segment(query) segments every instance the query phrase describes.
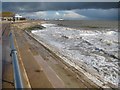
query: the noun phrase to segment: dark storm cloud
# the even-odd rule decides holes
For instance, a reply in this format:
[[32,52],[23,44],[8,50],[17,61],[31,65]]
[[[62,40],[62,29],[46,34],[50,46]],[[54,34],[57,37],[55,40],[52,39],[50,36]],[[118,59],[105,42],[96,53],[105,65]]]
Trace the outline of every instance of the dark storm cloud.
[[77,14],[83,15],[91,19],[96,19],[100,20],[98,19],[107,20],[118,20],[118,9],[83,9],[81,10],[74,10],[74,12],[79,13]]
[[79,9],[92,9],[90,8],[95,9],[99,9],[97,8],[102,9],[107,9],[114,8],[118,8],[118,3],[116,2],[3,2],[2,6],[2,10],[5,11],[21,12],[32,12],[51,10],[64,10]]

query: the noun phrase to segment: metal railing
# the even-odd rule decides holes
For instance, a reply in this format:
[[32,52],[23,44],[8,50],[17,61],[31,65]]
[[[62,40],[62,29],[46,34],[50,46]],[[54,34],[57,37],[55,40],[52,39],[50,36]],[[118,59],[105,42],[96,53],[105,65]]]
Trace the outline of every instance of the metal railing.
[[10,55],[12,58],[13,67],[14,79],[15,89],[20,89],[18,90],[25,88],[23,86],[23,82],[21,73],[19,64],[17,54],[17,52],[14,45],[14,42],[12,33],[11,32],[9,36],[10,38],[10,43],[11,51]]

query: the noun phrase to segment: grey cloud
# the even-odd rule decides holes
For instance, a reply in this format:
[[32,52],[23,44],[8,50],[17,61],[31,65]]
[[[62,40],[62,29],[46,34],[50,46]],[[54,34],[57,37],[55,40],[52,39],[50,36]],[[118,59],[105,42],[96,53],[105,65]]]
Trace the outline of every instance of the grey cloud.
[[3,2],[119,2],[119,0],[99,0],[101,1],[97,0],[3,0]]
[[[116,2],[98,2],[100,3],[96,2],[3,2],[2,6],[2,10],[5,11],[12,11],[16,13],[22,14],[28,17],[36,18],[36,13],[42,11],[48,12],[49,11],[53,11],[53,13],[48,13],[48,16],[45,16],[49,18],[53,17],[54,11],[61,11],[65,12],[63,11],[67,10],[71,11],[70,10],[78,14],[86,17],[90,19],[98,19],[117,20],[118,18],[118,12],[117,14],[118,8],[118,3]],[[57,16],[56,18],[60,18],[60,15],[59,17]],[[68,14],[69,16],[72,14]],[[37,17],[39,17],[38,15]]]
[[55,10],[65,10],[80,9],[91,9],[89,8],[99,9],[97,8],[103,9],[118,8],[118,3],[116,2],[3,2],[2,7],[3,11],[7,11],[20,12],[35,12],[40,11]]
[[72,20],[118,20],[118,10],[113,8],[114,9],[82,9],[68,10],[54,11],[40,11],[32,13],[23,13],[22,15],[27,17],[41,19],[49,18],[50,19],[57,19],[61,18],[69,20],[71,19]]
[[118,20],[118,9],[83,9],[81,10],[74,10],[75,12],[81,15],[85,15],[87,17],[91,19],[96,19],[100,20],[98,19],[109,20]]

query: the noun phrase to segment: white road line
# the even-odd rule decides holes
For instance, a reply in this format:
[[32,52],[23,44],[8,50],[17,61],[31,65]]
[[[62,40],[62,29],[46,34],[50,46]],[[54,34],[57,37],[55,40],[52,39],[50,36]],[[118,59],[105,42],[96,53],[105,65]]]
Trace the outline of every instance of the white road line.
[[17,41],[15,37],[14,32],[13,34],[15,39],[14,40],[16,44],[16,47],[18,51],[19,62],[20,61],[23,68],[23,70],[24,74],[23,74],[26,79],[27,83],[28,86],[26,87],[30,89],[31,87],[27,74],[23,63],[22,60],[20,53],[19,47],[18,46]]
[[36,61],[37,61],[40,66],[42,66],[45,73],[49,80],[50,82],[51,80],[51,84],[54,86],[52,87],[59,88],[65,88],[64,82],[63,81],[56,73],[47,63],[44,59],[43,61],[43,59],[40,55],[38,56],[34,56]]

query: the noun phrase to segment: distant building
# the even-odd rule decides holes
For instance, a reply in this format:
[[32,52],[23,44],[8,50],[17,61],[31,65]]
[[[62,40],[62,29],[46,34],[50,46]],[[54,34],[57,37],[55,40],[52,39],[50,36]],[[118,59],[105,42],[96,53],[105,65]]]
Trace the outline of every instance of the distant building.
[[60,18],[59,20],[61,20],[61,21],[65,19]]
[[15,14],[11,12],[2,12],[1,17],[2,21],[13,21],[13,18]]
[[25,20],[27,19],[22,16],[18,14],[15,14],[11,12],[2,12],[2,14],[0,14],[0,22],[1,20],[4,21],[16,21]]
[[20,15],[18,14],[15,14],[15,21],[18,21],[22,19],[20,18],[24,18]]
[[0,21],[2,21],[2,14],[0,12]]

